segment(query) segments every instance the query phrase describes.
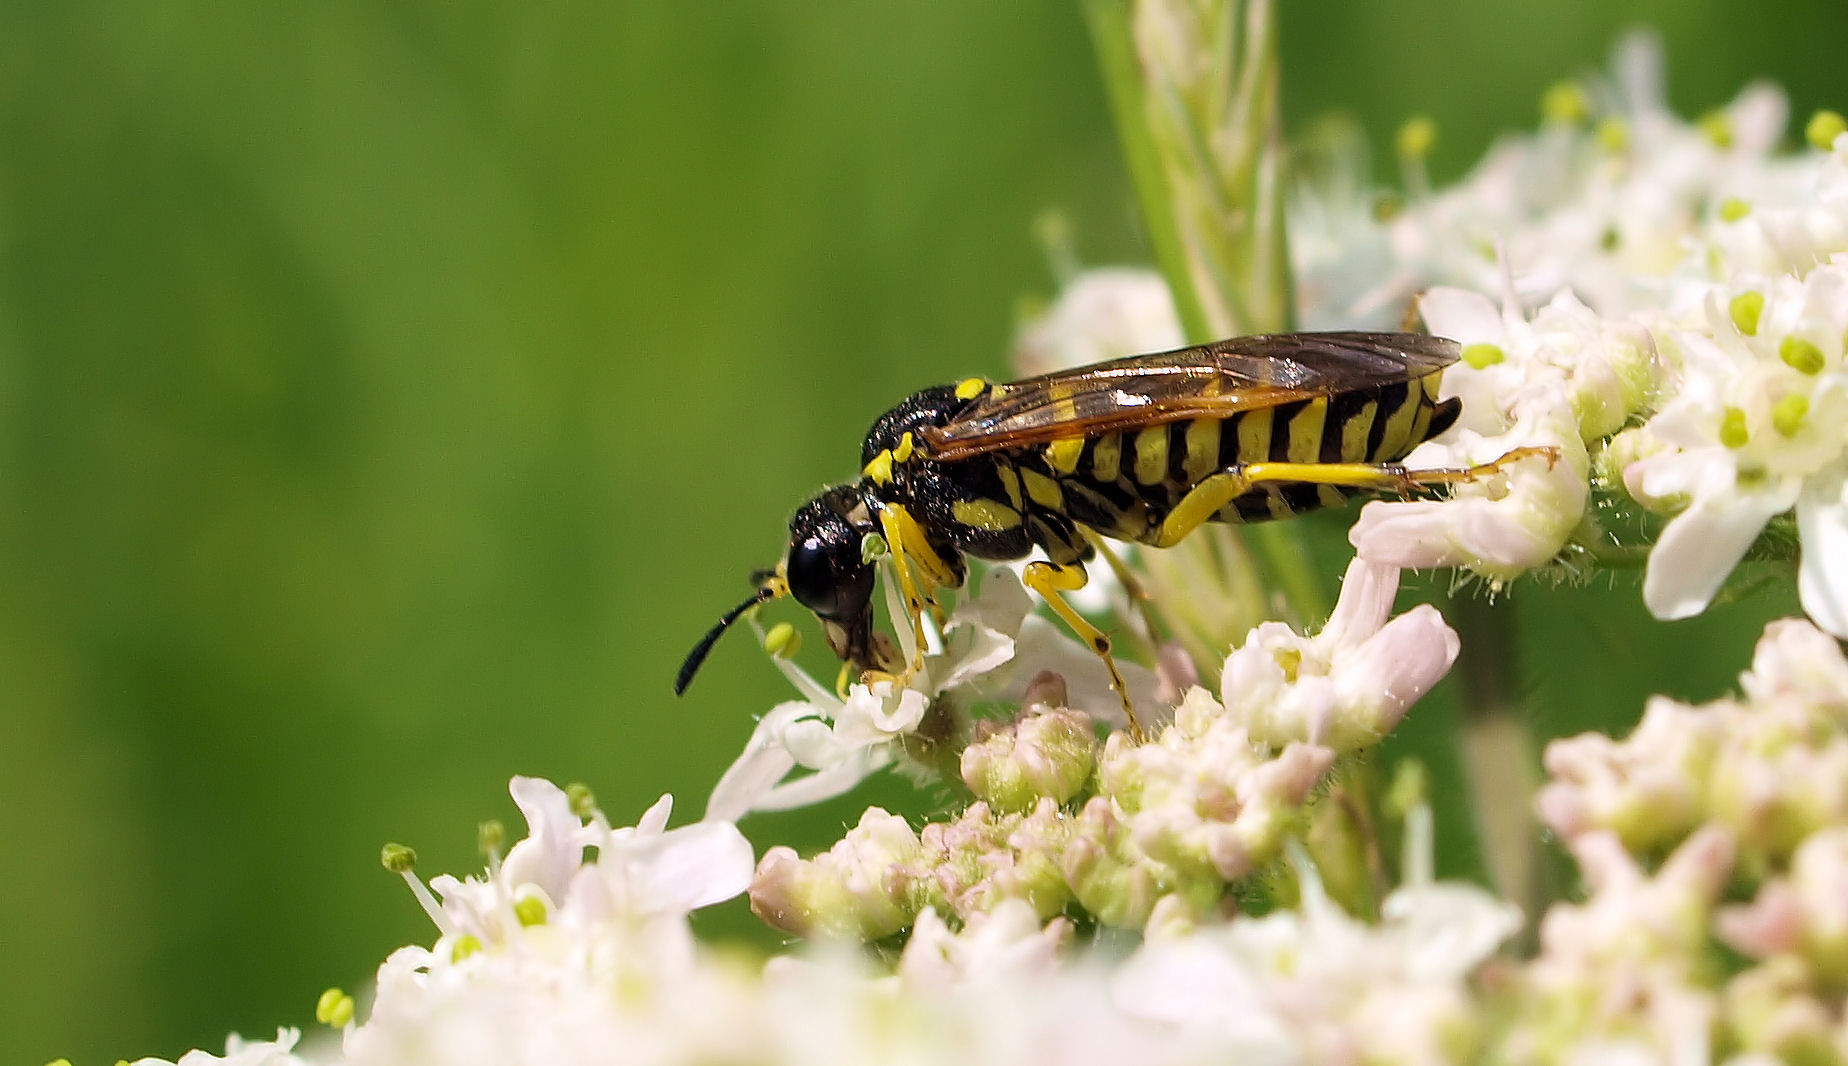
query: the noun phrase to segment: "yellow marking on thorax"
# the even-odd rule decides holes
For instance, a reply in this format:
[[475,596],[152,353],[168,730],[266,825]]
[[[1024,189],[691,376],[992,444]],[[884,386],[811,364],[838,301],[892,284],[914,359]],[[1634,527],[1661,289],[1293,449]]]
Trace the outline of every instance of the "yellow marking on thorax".
[[1160,483],[1165,478],[1168,461],[1168,425],[1162,424],[1148,427],[1138,432],[1133,443],[1135,455],[1134,466],[1134,475],[1137,482],[1147,485]]
[[1018,527],[1022,520],[1019,512],[996,500],[983,498],[975,500],[957,500],[952,505],[952,516],[961,524],[990,532],[1000,532]]
[[1120,433],[1111,433],[1097,439],[1092,451],[1092,475],[1099,483],[1108,483],[1116,481],[1120,475],[1122,439]]
[[1367,447],[1369,436],[1378,408],[1377,400],[1370,400],[1341,426],[1341,461],[1348,463],[1360,463],[1368,460]]
[[995,468],[996,472],[1012,508],[1018,511],[1022,506],[1022,494],[1020,480],[1014,468],[1006,463],[998,463]]
[[1044,448],[1044,457],[1049,467],[1060,475],[1069,475],[1073,473],[1081,456],[1085,442],[1083,437],[1068,437],[1052,441]]
[[1273,411],[1269,408],[1249,410],[1238,418],[1238,459],[1242,464],[1268,460],[1273,423]]
[[957,385],[954,393],[957,398],[965,400],[972,399],[981,394],[987,388],[987,383],[979,377],[972,377],[964,380]]
[[1051,478],[1030,469],[1022,469],[1020,475],[1028,496],[1037,504],[1048,509],[1063,510],[1063,495],[1058,483]]
[[883,450],[867,463],[863,469],[863,473],[880,485],[888,485],[892,480],[893,452],[889,450]]
[[1186,450],[1184,469],[1190,484],[1197,484],[1220,467],[1220,448],[1221,420],[1212,418],[1193,419],[1188,425],[1185,436]]
[[912,456],[914,452],[915,444],[912,434],[908,431],[902,435],[897,447],[892,451],[892,458],[899,463],[907,462]]
[[1403,403],[1388,415],[1377,454],[1368,458],[1377,461],[1404,455],[1412,446],[1412,427],[1420,408],[1425,405],[1420,383],[1413,383],[1408,387]]
[[1319,461],[1327,413],[1327,399],[1319,398],[1308,403],[1291,420],[1287,429],[1288,437],[1287,459],[1291,462],[1304,463],[1314,463]]

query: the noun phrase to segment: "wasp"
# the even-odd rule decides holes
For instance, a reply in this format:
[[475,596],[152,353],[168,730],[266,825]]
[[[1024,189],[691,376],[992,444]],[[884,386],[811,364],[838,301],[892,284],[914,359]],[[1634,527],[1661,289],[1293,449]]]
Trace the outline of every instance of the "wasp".
[[974,378],[917,392],[877,418],[864,439],[858,480],[827,488],[794,512],[785,556],[774,570],[759,572],[755,594],[725,614],[687,656],[674,687],[683,693],[718,637],[749,608],[772,599],[791,596],[816,616],[834,653],[868,675],[907,678],[923,666],[921,649],[907,665],[890,640],[873,632],[874,563],[884,542],[915,634],[936,591],[963,585],[967,558],[1015,561],[1039,549],[1045,559],[1027,564],[1022,581],[1096,651],[1109,670],[1136,736],[1141,734],[1105,634],[1075,611],[1060,594],[1083,587],[1103,537],[1160,548],[1174,545],[1207,521],[1243,523],[1281,519],[1341,503],[1356,492],[1408,493],[1489,476],[1521,458],[1558,459],[1551,447],[1522,447],[1473,467],[1413,469],[1398,460],[1457,421],[1461,401],[1438,398],[1441,375],[1461,354],[1457,342],[1418,333],[1326,332],[1254,336],[1110,361],[1005,384]]

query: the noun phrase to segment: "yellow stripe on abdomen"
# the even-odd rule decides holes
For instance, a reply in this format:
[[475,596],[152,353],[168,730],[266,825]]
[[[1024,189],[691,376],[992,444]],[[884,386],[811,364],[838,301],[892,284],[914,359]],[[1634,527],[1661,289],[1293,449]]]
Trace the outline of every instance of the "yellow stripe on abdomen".
[[1133,442],[1134,454],[1134,475],[1137,482],[1144,485],[1152,485],[1162,482],[1165,476],[1168,462],[1168,426],[1164,424],[1148,427],[1138,432]]
[[1189,422],[1185,435],[1186,451],[1184,465],[1184,470],[1189,484],[1197,484],[1218,469],[1220,464],[1220,447],[1221,423],[1220,419],[1202,418]]
[[1097,439],[1092,448],[1092,476],[1097,482],[1106,484],[1114,482],[1120,477],[1122,440],[1120,433],[1109,433]]
[[1328,406],[1326,398],[1318,398],[1306,404],[1289,423],[1287,458],[1291,463],[1319,463]]
[[1273,425],[1273,412],[1269,407],[1247,411],[1239,416],[1237,430],[1237,454],[1234,461],[1243,464],[1265,461],[1269,458]]
[[1378,410],[1378,401],[1370,400],[1345,421],[1339,430],[1341,435],[1340,456],[1342,463],[1359,463],[1369,461],[1368,442],[1371,429]]

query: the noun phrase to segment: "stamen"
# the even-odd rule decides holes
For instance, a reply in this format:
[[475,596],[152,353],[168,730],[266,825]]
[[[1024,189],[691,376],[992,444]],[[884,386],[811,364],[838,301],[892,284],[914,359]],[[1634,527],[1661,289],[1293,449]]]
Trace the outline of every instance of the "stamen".
[[354,1020],[356,1001],[337,987],[330,987],[321,994],[317,1001],[314,1014],[317,1022],[336,1029],[343,1029]]
[[1733,297],[1729,304],[1729,315],[1734,325],[1746,336],[1756,335],[1765,303],[1765,295],[1755,290],[1750,290]]
[[1848,132],[1848,121],[1840,113],[1830,110],[1820,110],[1811,117],[1805,128],[1805,139],[1812,146],[1821,151],[1831,151],[1835,142],[1844,132]]
[[1550,123],[1576,125],[1584,121],[1589,116],[1589,101],[1582,87],[1575,82],[1562,80],[1548,88],[1542,98],[1542,115],[1544,120]]
[[388,871],[399,874],[405,881],[418,903],[441,934],[448,935],[456,930],[442,910],[440,904],[424,883],[413,873],[417,855],[410,847],[395,843],[388,843],[381,849],[381,863]]

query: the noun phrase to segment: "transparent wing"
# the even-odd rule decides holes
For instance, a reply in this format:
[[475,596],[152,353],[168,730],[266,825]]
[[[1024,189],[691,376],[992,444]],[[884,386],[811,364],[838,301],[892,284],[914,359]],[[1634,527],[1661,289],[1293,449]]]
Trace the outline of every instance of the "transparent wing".
[[1201,417],[1227,417],[1239,411],[1275,406],[1295,400],[1417,379],[1446,367],[1459,358],[1460,346],[1451,340],[1413,333],[1332,332],[1252,336],[1156,354],[1136,356],[995,386],[949,424],[923,433],[931,457],[947,462],[990,451]]

